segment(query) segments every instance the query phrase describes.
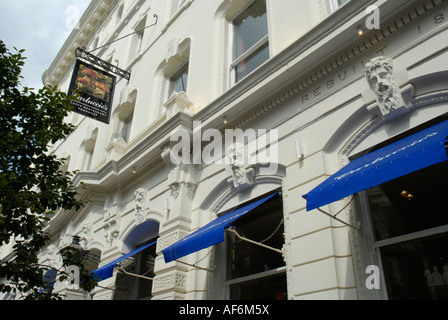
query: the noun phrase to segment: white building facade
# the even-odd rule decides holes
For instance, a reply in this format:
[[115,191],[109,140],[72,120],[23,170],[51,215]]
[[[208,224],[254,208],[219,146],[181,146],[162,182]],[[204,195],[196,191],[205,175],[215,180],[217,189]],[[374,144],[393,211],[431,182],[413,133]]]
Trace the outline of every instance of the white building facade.
[[[52,239],[41,260],[56,267],[60,262],[59,251],[78,237],[80,246],[98,258],[89,265],[90,270],[109,270],[93,293],[87,293],[64,283],[57,283],[53,290],[66,294],[68,299],[123,300],[146,299],[230,300],[401,299],[442,299],[448,297],[448,225],[443,180],[448,174],[445,144],[448,133],[434,147],[440,152],[432,163],[421,145],[447,132],[448,98],[448,4],[441,0],[380,0],[376,1],[304,0],[123,0],[93,0],[74,30],[43,77],[44,82],[68,91],[75,63],[75,50],[80,47],[130,73],[130,80],[117,76],[109,124],[73,112],[66,120],[77,126],[74,133],[53,147],[54,154],[67,159],[66,170],[79,170],[73,182],[86,186],[79,192],[86,205],[78,212],[58,212],[46,228]],[[383,169],[392,163],[403,171],[392,178],[397,169]]]

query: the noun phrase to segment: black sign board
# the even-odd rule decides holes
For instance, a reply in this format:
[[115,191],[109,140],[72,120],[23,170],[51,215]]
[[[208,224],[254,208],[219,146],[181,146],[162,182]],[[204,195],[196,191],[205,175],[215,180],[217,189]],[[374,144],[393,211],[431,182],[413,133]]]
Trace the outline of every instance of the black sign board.
[[109,124],[112,105],[113,95],[116,79],[116,77],[106,72],[87,64],[80,60],[77,60],[69,89],[69,95],[76,91],[80,98],[72,100],[73,111],[104,123]]

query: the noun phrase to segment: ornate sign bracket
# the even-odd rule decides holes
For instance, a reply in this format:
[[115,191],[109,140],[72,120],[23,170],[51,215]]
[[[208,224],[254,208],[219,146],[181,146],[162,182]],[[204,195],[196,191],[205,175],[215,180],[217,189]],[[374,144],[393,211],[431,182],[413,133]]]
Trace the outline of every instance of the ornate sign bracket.
[[100,67],[106,71],[111,72],[129,81],[130,79],[131,73],[120,68],[119,67],[112,64],[97,57],[89,52],[86,51],[84,47],[79,49],[79,46],[76,50],[75,55],[78,58],[80,58]]

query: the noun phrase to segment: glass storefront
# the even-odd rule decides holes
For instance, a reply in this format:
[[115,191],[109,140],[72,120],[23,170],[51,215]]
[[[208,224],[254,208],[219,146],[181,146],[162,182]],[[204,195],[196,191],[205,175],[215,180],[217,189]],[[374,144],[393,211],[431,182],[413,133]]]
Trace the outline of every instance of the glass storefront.
[[438,165],[430,167],[371,189],[367,191],[370,215],[373,227],[375,246],[379,249],[388,299],[394,300],[429,299],[448,299],[448,207],[446,181],[448,181],[448,161]]

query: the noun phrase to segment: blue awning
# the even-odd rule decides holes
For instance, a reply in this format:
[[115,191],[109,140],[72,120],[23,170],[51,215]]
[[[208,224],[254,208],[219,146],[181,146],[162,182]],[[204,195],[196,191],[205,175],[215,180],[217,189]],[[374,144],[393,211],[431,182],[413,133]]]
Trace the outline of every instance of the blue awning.
[[448,120],[431,127],[354,160],[348,165],[325,181],[323,183],[303,197],[307,200],[307,210],[309,211],[342,199],[358,192],[363,191],[384,183],[420,170],[446,161],[448,160],[445,144],[448,142]]
[[193,253],[224,241],[224,230],[229,227],[231,223],[279,194],[277,193],[269,196],[238,209],[216,219],[210,223],[203,227],[162,251],[164,256],[165,262],[167,263],[183,257],[189,254]]
[[102,281],[109,278],[113,276],[113,271],[116,265],[123,261],[144,250],[156,244],[158,242],[156,241],[151,243],[150,243],[139,248],[133,251],[132,251],[125,255],[93,271],[92,272],[92,273],[94,277],[97,281]]

